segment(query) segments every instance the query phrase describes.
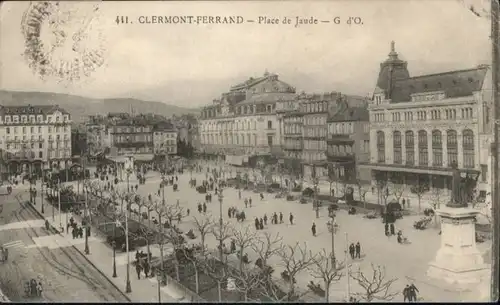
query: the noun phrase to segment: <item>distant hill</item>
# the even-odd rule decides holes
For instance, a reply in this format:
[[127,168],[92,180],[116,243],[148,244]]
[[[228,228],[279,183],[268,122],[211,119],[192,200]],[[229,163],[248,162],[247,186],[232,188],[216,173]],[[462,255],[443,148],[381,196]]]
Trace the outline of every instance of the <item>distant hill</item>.
[[10,106],[15,105],[49,105],[56,104],[71,113],[73,120],[77,123],[83,122],[88,115],[105,114],[109,112],[130,112],[131,108],[135,113],[151,113],[163,115],[168,118],[174,115],[179,116],[183,114],[191,114],[198,115],[201,109],[191,108],[187,108],[166,104],[161,102],[147,101],[131,98],[118,98],[96,99],[73,95],[43,92],[35,92],[13,91],[0,90],[0,105]]

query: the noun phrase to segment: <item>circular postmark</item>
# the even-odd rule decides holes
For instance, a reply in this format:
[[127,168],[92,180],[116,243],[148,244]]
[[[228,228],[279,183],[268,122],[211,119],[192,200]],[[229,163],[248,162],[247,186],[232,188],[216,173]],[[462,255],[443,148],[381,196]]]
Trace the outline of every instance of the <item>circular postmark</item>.
[[23,15],[21,29],[25,39],[24,57],[32,71],[43,79],[51,78],[61,82],[73,83],[88,77],[98,68],[104,64],[105,39],[99,27],[99,5],[91,2],[38,2],[32,1]]

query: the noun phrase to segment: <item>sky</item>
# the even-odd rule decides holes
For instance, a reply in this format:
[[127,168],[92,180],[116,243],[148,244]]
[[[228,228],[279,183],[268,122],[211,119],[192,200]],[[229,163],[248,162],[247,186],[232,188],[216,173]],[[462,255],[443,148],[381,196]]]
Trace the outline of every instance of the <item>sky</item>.
[[[60,10],[72,12],[75,17],[65,24],[64,31],[70,35],[81,28],[81,16],[92,16],[90,25],[82,28],[89,33],[84,39],[86,48],[101,50],[103,64],[88,77],[75,81],[60,81],[55,78],[42,79],[31,69],[23,56],[24,38],[21,29],[22,16],[29,6],[28,2],[3,2],[0,7],[0,89],[26,91],[43,91],[73,94],[96,98],[129,97],[158,101],[181,106],[196,107],[208,104],[231,86],[252,77],[260,77],[266,70],[278,74],[281,80],[304,92],[321,92],[340,91],[347,94],[366,95],[373,91],[381,62],[387,58],[392,39],[401,58],[407,61],[411,76],[468,68],[490,63],[490,20],[486,17],[476,17],[468,8],[472,3],[483,16],[488,9],[487,0],[365,0],[337,1],[319,1],[153,2],[101,2],[97,12],[92,13],[95,2],[64,3]],[[139,24],[139,16],[237,16],[258,21],[258,17],[278,18],[280,22],[287,16],[292,24],[261,24],[257,22],[238,24]],[[332,21],[340,16],[341,24],[323,23],[295,27],[296,16]],[[66,47],[59,47],[53,54],[62,61],[72,60],[76,56]],[[49,46],[56,40],[45,23],[40,38]],[[132,24],[115,24],[116,16],[128,16]],[[348,17],[361,17],[362,25],[345,24]]]

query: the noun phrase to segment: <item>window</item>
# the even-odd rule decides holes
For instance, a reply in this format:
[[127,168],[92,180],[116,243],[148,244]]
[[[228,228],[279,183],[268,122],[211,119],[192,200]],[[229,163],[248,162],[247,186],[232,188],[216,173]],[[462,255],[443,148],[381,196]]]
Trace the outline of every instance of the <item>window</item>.
[[268,144],[269,146],[273,146],[273,136],[272,135],[268,135],[268,139],[267,137],[268,141]]
[[8,127],[6,127],[6,134],[10,134],[10,128]]
[[487,182],[488,172],[488,166],[484,164],[482,164],[480,165],[481,171],[481,181],[483,182]]
[[377,161],[380,163],[385,163],[385,135],[383,131],[378,131],[377,134],[377,157],[378,155]]
[[442,140],[442,136],[441,131],[437,130],[433,130],[435,131],[432,131],[432,142],[433,162],[432,166],[442,166],[443,164],[443,155]]
[[269,120],[267,123],[267,127],[268,129],[272,129],[272,121]]
[[457,132],[454,130],[448,130],[447,133],[447,148],[448,166],[450,166],[454,163],[458,164],[458,153],[457,136]]
[[395,131],[393,135],[393,139],[394,155],[394,164],[402,164],[402,143],[401,134],[399,131]]
[[415,163],[415,154],[414,139],[414,135],[413,131],[406,131],[405,134],[405,139],[406,159],[406,164],[409,165],[414,165]]
[[464,156],[463,164],[464,168],[474,168],[475,159],[474,148],[474,135],[472,130],[468,129],[467,129],[463,131],[463,158]]
[[39,151],[38,156],[39,158],[43,158],[43,152],[41,151]]
[[424,130],[420,130],[418,133],[418,137],[419,157],[419,165],[423,166],[427,166],[428,164],[428,151],[427,132]]

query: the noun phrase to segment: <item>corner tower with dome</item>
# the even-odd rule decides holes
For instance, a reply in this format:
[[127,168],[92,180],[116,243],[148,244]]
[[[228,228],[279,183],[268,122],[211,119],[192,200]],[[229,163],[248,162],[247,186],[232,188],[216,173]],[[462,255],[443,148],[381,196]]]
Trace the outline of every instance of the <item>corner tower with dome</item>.
[[[491,91],[491,71],[488,65],[481,65],[467,69],[416,76],[410,76],[408,62],[401,59],[396,51],[395,42],[391,42],[388,58],[380,64],[380,70],[369,106],[370,126],[370,160],[360,166],[370,169],[372,173],[372,184],[383,192],[390,183],[406,185],[407,191],[416,186],[426,186],[429,190],[434,189],[443,190],[443,203],[450,194],[451,187],[452,165],[456,164],[462,175],[469,174],[478,180],[470,196],[483,197],[490,191],[491,168],[490,164],[489,147],[492,138],[491,119],[492,100]],[[433,193],[425,192],[424,199]],[[413,195],[407,193],[405,197]]]

